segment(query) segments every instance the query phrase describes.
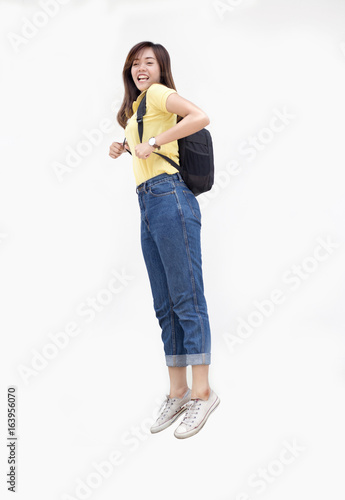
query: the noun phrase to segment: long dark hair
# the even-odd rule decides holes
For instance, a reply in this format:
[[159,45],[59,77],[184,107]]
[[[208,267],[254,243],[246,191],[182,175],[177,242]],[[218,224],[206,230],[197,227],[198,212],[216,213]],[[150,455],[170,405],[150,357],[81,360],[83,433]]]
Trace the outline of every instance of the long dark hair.
[[[123,101],[117,115],[117,120],[121,127],[125,128],[128,120],[133,114],[132,104],[142,92],[136,87],[131,74],[131,70],[132,64],[138,53],[144,48],[148,47],[152,48],[160,68],[161,76],[160,82],[170,88],[176,90],[171,70],[170,57],[168,51],[160,44],[155,44],[149,41],[143,41],[133,46],[128,53],[124,66],[122,74],[125,93]],[[177,115],[177,121],[179,121],[183,118]]]

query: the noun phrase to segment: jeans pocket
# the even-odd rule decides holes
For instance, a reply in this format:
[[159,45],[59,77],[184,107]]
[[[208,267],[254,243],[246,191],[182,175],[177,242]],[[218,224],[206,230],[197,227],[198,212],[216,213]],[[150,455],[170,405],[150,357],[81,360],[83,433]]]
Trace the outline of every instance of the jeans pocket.
[[162,196],[172,194],[175,192],[175,186],[172,180],[164,180],[156,183],[148,187],[148,192],[154,196]]
[[200,223],[201,225],[201,213],[199,204],[195,196],[191,190],[189,189],[183,189],[183,192],[191,211],[193,215]]

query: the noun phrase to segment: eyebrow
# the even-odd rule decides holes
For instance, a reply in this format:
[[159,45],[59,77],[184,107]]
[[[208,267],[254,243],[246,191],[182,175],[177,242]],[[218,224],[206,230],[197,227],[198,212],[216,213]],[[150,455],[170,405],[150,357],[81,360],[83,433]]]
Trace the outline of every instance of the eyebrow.
[[[146,59],[156,59],[154,57],[150,56],[146,57],[144,58]],[[135,61],[139,59],[140,58],[136,58],[132,61]]]

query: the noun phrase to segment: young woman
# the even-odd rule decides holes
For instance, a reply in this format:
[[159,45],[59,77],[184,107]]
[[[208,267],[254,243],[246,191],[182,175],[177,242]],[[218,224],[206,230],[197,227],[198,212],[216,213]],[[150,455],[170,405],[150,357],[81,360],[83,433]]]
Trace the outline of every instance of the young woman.
[[[113,142],[110,148],[109,157],[117,158],[128,149],[132,154],[133,166],[141,218],[141,245],[151,287],[155,312],[159,323],[170,380],[170,393],[163,402],[159,416],[151,428],[153,434],[168,427],[186,410],[184,417],[174,434],[178,438],[185,438],[196,434],[203,426],[211,413],[220,404],[220,399],[210,387],[208,379],[208,371],[211,360],[211,337],[207,306],[204,294],[201,251],[201,215],[198,200],[184,182],[178,170],[154,152],[158,151],[172,159],[179,165],[178,144],[177,140],[200,130],[210,123],[208,116],[197,106],[177,93],[171,71],[169,52],[161,45],[146,41],[137,44],[129,51],[123,69],[125,95],[116,119],[125,130],[126,143]],[[146,93],[146,113],[143,119],[143,137],[140,143],[136,113],[141,100]],[[187,365],[192,365],[192,390],[187,386],[186,369]]]

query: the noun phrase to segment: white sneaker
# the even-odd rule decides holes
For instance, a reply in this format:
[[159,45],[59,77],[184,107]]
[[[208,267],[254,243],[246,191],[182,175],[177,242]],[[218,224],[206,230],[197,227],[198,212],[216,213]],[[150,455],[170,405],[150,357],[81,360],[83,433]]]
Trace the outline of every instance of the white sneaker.
[[220,399],[212,389],[211,390],[208,400],[203,400],[199,398],[192,399],[183,406],[188,410],[174,433],[175,438],[187,438],[199,432],[206,422],[211,413],[216,409],[220,402]]
[[189,388],[182,398],[170,398],[168,393],[159,410],[160,414],[155,423],[150,428],[151,433],[156,433],[162,431],[168,427],[187,409],[184,405],[191,399],[191,391]]

